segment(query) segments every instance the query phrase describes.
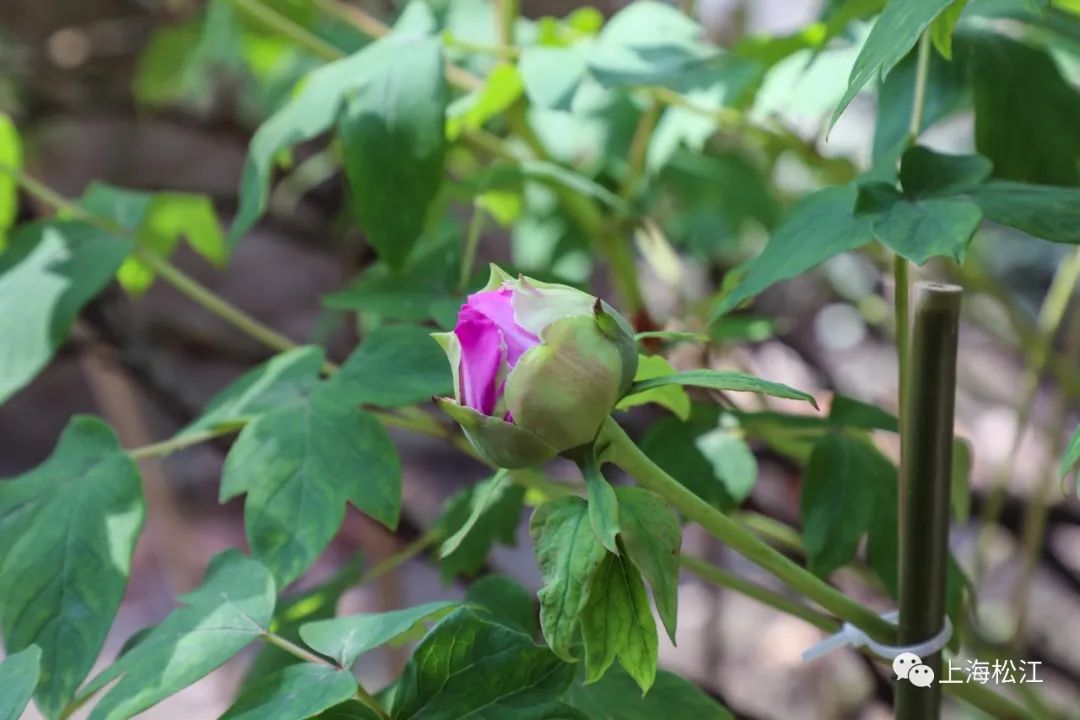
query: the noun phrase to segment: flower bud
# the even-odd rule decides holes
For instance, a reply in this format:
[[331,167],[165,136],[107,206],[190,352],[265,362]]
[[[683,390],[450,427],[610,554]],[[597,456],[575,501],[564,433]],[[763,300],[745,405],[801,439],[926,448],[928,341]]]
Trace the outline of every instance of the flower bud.
[[627,321],[603,301],[568,286],[541,282],[522,277],[515,280],[493,264],[491,278],[484,289],[469,296],[460,311],[454,332],[433,334],[446,352],[454,374],[455,398],[436,398],[441,407],[461,425],[467,437],[483,456],[500,467],[513,468],[536,465],[566,451],[593,441],[607,416],[629,388],[635,375],[638,355],[632,331]]

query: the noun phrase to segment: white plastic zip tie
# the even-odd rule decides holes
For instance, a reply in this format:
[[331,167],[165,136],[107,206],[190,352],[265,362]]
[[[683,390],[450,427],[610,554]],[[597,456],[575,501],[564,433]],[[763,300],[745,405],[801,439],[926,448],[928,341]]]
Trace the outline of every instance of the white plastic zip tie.
[[[953,628],[950,620],[946,616],[944,628],[935,636],[921,643],[904,646],[890,646],[876,642],[861,630],[850,623],[845,623],[840,631],[804,651],[802,657],[804,663],[812,661],[832,651],[845,647],[861,648],[865,646],[879,656],[891,660],[904,653],[912,653],[920,657],[928,656],[944,648],[951,638]],[[899,611],[892,611],[879,616],[883,619],[895,625],[899,615]]]

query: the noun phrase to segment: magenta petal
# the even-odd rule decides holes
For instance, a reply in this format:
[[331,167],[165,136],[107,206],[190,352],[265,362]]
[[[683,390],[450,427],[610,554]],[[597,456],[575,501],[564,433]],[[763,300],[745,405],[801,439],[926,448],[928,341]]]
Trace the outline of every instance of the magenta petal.
[[475,293],[469,296],[467,306],[479,312],[495,323],[502,335],[506,348],[508,368],[513,368],[522,355],[540,342],[539,338],[518,324],[515,319],[512,304],[513,291],[507,287],[502,289]]
[[497,399],[496,385],[502,356],[501,335],[495,323],[466,304],[460,311],[457,324],[454,330],[461,347],[461,363],[459,374],[461,400],[464,405],[487,415],[493,415]]

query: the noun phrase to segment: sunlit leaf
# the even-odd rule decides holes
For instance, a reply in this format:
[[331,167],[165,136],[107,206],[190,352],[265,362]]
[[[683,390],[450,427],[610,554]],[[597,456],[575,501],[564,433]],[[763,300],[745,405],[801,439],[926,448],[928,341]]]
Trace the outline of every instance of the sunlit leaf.
[[132,248],[130,241],[80,221],[45,221],[23,225],[10,236],[7,249],[0,255],[0,334],[5,349],[0,354],[0,403],[29,383],[49,361],[66,336],[81,308],[106,286]]

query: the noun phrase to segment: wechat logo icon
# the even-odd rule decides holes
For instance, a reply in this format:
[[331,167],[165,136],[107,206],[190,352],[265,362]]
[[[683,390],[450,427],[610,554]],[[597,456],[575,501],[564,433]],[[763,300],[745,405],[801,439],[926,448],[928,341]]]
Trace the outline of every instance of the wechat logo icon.
[[933,683],[935,676],[933,669],[922,663],[921,657],[909,652],[898,655],[893,661],[892,668],[898,680],[906,680],[916,687],[928,687]]

